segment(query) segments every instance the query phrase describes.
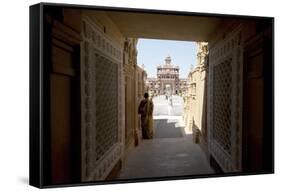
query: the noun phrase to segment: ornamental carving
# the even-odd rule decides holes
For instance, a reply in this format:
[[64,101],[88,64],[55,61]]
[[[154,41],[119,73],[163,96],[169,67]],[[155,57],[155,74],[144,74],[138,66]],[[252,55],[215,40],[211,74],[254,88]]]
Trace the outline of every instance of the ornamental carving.
[[101,180],[105,179],[116,163],[121,158],[122,152],[122,128],[121,112],[118,112],[118,108],[121,108],[122,104],[121,94],[122,66],[122,48],[113,40],[106,36],[100,28],[86,16],[84,14],[82,21],[83,25],[81,49],[81,121],[82,125],[81,138],[81,177],[82,181],[86,181]]
[[243,62],[242,53],[242,27],[239,26],[227,35],[225,39],[220,41],[211,48],[209,54],[209,80],[208,93],[209,97],[208,106],[208,122],[209,126],[208,131],[208,140],[209,150],[212,155],[220,165],[225,172],[230,172],[241,171],[242,154],[242,128],[242,80],[243,75],[242,66]]

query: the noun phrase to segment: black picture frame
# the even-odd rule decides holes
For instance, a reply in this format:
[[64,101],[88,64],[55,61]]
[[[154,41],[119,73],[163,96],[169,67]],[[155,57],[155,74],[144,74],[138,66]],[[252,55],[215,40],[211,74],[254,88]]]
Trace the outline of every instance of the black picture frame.
[[[36,187],[47,188],[73,186],[126,183],[171,180],[198,178],[220,177],[263,174],[270,174],[274,173],[274,18],[270,17],[266,17],[239,15],[232,15],[205,13],[186,12],[127,8],[115,7],[108,7],[88,5],[57,4],[55,3],[40,3],[35,5],[30,6],[30,83],[30,115],[29,146],[30,150],[29,157],[29,184]],[[115,11],[139,13],[173,15],[189,16],[208,17],[218,17],[226,19],[233,18],[259,21],[256,30],[262,30],[266,26],[271,29],[271,39],[268,39],[266,47],[272,47],[264,53],[270,58],[263,62],[267,62],[267,67],[263,67],[264,83],[264,92],[266,92],[263,99],[264,103],[264,120],[267,124],[267,129],[264,133],[263,142],[262,146],[264,150],[263,156],[267,156],[264,159],[266,164],[264,170],[251,172],[235,172],[227,173],[219,172],[215,174],[179,176],[173,177],[164,177],[146,178],[122,180],[112,180],[81,182],[54,184],[50,183],[50,178],[51,174],[49,165],[51,160],[50,155],[50,117],[51,113],[50,106],[50,82],[49,73],[51,69],[50,63],[51,61],[50,43],[48,35],[51,31],[47,26],[48,24],[45,18],[45,12],[49,7],[56,8],[62,8],[81,9],[107,11]],[[59,19],[60,15],[54,12],[55,17]]]

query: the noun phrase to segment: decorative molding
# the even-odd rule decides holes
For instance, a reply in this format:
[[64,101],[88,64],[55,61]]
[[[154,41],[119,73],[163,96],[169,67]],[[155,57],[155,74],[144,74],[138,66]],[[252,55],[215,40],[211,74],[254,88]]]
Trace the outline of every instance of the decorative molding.
[[106,35],[104,33],[91,19],[84,15],[83,20],[83,39],[90,42],[96,50],[97,50],[101,53],[106,57],[121,63],[123,62],[123,53],[122,46],[118,45],[115,41]]
[[95,105],[95,82],[94,84],[95,68],[92,63],[94,63],[93,58],[90,53],[91,48],[89,42],[83,41],[81,44],[81,125],[82,123],[81,129],[82,133],[81,134],[81,142],[82,140],[81,147],[82,177],[82,181],[87,181],[91,180],[90,178],[91,174],[91,170],[94,165],[94,161],[90,159],[95,158],[95,133],[96,135],[95,128],[95,119],[96,115],[95,110],[96,106]]
[[95,166],[93,175],[91,176],[92,180],[104,180],[116,163],[117,163],[121,156],[122,152],[121,144],[119,143],[117,143],[117,144],[111,147],[103,156],[97,163]]
[[[240,25],[227,35],[226,38],[221,40],[210,49],[209,54],[209,80],[208,93],[209,97],[208,106],[208,122],[209,126],[208,131],[208,139],[209,151],[220,165],[225,172],[230,172],[241,171],[242,155],[242,96],[243,66],[242,68],[243,61],[243,57],[242,52],[243,48],[242,41],[242,25]],[[213,108],[215,107],[214,102],[214,71],[217,66],[221,67],[227,60],[231,60],[230,65],[231,63],[231,95],[225,99],[230,99],[231,103],[230,107],[230,111],[231,115],[229,116],[230,124],[230,136],[228,137],[230,144],[230,149],[226,151],[224,143],[217,141],[214,136],[214,115]],[[225,115],[222,112],[221,115]],[[220,116],[223,118],[224,116]]]
[[[98,84],[103,85],[109,83],[113,86],[116,86],[111,83],[116,83],[117,93],[116,103],[119,105],[114,108],[120,108],[123,103],[122,96],[122,65],[123,59],[122,46],[120,46],[112,39],[104,34],[102,30],[90,19],[84,15],[82,21],[83,26],[81,48],[81,122],[82,126],[81,135],[81,181],[92,181],[105,179],[115,165],[117,161],[121,159],[123,146],[122,141],[122,131],[123,123],[121,119],[122,115],[122,112],[116,111],[117,119],[106,125],[108,129],[116,127],[117,137],[115,141],[115,137],[106,147],[102,148],[102,152],[97,152],[97,149],[101,149],[99,142],[102,139],[97,139],[99,132],[97,132],[104,128],[97,128],[97,120],[100,119],[99,124],[103,124],[104,120],[104,117],[99,115],[97,119],[97,113],[101,114],[100,109],[100,104],[97,105],[98,96],[97,91],[107,91],[104,89],[97,88]],[[103,67],[104,63],[108,65],[112,71],[107,68]],[[114,65],[118,66],[116,70],[112,66]],[[110,77],[111,77],[116,78],[114,82]],[[116,122],[116,126],[111,124]],[[110,110],[110,106],[106,109]]]

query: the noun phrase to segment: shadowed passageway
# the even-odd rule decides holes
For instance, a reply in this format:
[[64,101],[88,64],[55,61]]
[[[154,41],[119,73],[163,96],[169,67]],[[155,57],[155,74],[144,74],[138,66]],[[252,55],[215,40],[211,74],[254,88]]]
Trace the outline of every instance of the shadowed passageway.
[[[30,48],[34,54],[30,59],[31,73],[31,99],[30,138],[35,144],[30,144],[30,159],[43,167],[31,165],[30,184],[39,187],[74,183],[121,179],[190,175],[215,173],[210,166],[224,173],[248,172],[263,173],[274,173],[274,124],[272,116],[274,116],[274,89],[273,68],[274,18],[270,17],[243,16],[235,17],[212,16],[207,14],[155,14],[149,11],[123,10],[105,10],[101,7],[92,9],[67,6],[52,6],[45,4],[30,6],[31,35]],[[138,107],[146,92],[153,98],[154,106],[154,139],[141,140],[140,117]],[[47,106],[42,107],[40,95],[41,89],[36,82],[43,78],[44,94],[43,99]],[[49,43],[44,43],[44,54],[48,59],[41,59],[42,40]],[[40,23],[44,23],[44,32],[38,36],[36,31],[40,31]],[[44,154],[46,160],[41,160],[40,153]],[[47,146],[38,147],[42,143]],[[43,19],[37,19],[40,14]],[[39,119],[45,119],[42,124]]]
[[[181,116],[175,116],[163,115],[161,116],[154,116],[154,122],[155,134],[154,139],[147,140],[143,140],[140,145],[130,152],[125,162],[118,178],[121,179],[142,178],[151,177],[177,176],[203,174],[209,174],[214,173],[213,169],[209,165],[205,156],[199,145],[193,143],[192,138],[192,134],[184,134],[184,127]],[[165,108],[165,101],[158,99],[154,99],[155,109],[159,108],[157,104],[161,102],[162,109]],[[179,101],[182,98],[178,98]]]
[[178,122],[176,121],[180,120],[176,118],[174,119],[154,119],[155,136],[153,137],[158,138],[174,138],[183,137],[182,131],[183,129],[183,127],[177,126],[178,124]]

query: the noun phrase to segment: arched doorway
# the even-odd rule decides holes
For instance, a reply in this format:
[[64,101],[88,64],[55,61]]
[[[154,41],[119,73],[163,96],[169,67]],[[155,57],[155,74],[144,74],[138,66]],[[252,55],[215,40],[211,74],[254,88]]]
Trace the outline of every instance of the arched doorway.
[[172,90],[172,85],[170,83],[166,83],[164,86],[164,93],[167,95],[172,95],[173,89]]

